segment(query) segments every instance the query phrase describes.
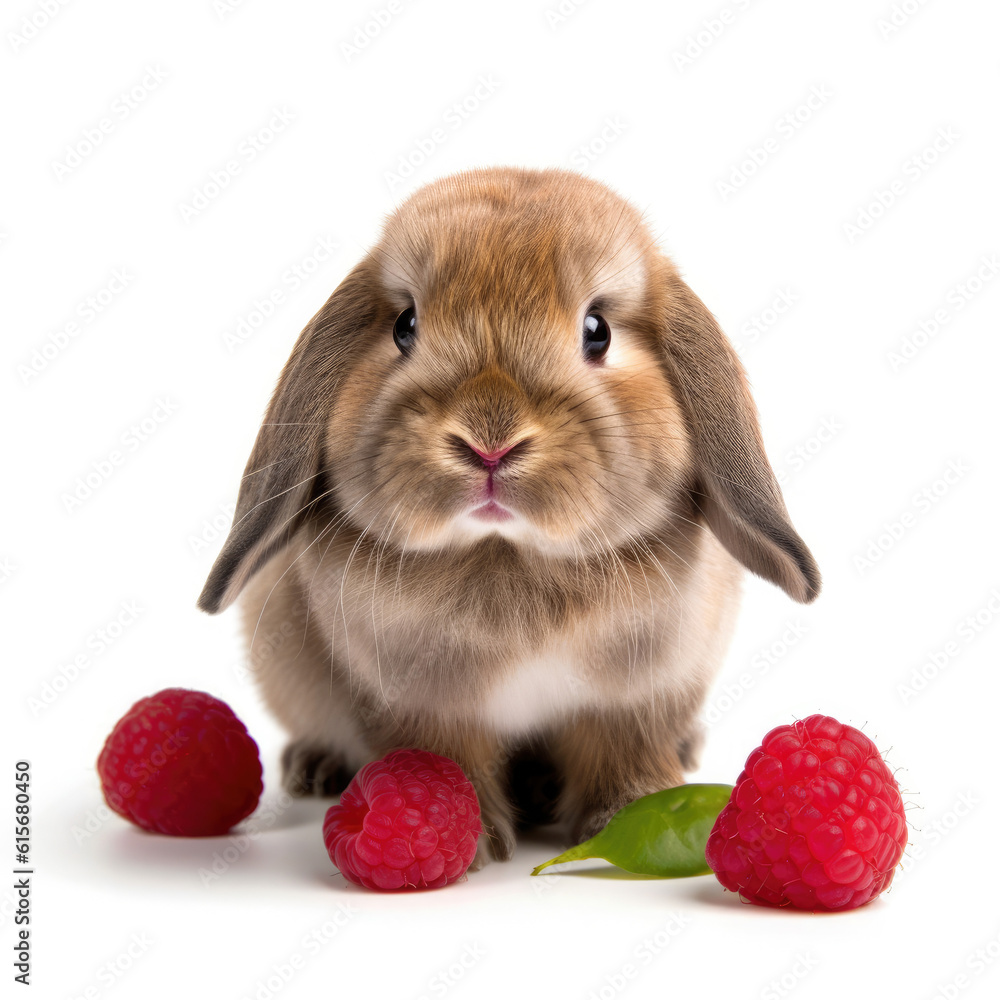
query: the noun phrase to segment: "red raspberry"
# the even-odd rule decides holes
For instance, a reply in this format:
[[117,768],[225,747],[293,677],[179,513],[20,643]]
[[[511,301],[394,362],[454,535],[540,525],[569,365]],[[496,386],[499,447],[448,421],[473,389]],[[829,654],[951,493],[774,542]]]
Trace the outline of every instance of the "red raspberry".
[[97,765],[106,802],[116,812],[146,830],[174,836],[220,836],[255,810],[262,790],[261,769],[257,745],[227,704],[203,692],[172,687],[136,702],[117,723],[103,746]]
[[773,728],[748,758],[729,801],[717,819],[707,843],[706,858],[722,885],[752,903],[812,910],[845,910],[866,904],[889,886],[907,840],[906,819],[898,787],[874,743],[859,730],[818,713],[796,723]]
[[324,842],[332,861],[348,880],[371,889],[386,890],[436,888],[457,880],[466,872],[476,852],[477,839],[482,831],[479,804],[474,788],[457,763],[427,750],[400,749],[362,767],[342,794],[339,802],[328,810],[324,824]]

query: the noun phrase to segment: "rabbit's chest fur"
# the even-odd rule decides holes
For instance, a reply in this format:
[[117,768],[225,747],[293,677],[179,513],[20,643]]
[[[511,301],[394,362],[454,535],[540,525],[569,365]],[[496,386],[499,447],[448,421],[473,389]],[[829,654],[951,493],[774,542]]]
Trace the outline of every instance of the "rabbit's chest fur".
[[[595,681],[592,671],[585,667],[586,657],[582,655],[573,642],[563,637],[559,637],[544,649],[507,663],[502,671],[497,671],[492,683],[486,685],[477,707],[477,719],[493,730],[504,735],[522,735],[539,729],[556,719],[579,710],[598,707],[601,702],[604,685]],[[652,674],[646,669],[647,677],[652,681]]]
[[[402,561],[346,546],[342,553],[305,546],[288,563],[281,585],[299,590],[290,602],[307,605],[312,647],[329,649],[328,665],[322,672],[329,691],[331,670],[338,683],[397,714],[459,719],[509,735],[528,733],[577,711],[691,693],[702,687],[715,664],[715,647],[728,638],[728,607],[735,606],[737,567],[708,532],[698,532],[684,557],[704,571],[690,576],[667,548],[620,560],[615,572],[566,564],[563,575],[531,570],[501,541],[461,557],[407,555]],[[718,599],[731,590],[734,601]]]

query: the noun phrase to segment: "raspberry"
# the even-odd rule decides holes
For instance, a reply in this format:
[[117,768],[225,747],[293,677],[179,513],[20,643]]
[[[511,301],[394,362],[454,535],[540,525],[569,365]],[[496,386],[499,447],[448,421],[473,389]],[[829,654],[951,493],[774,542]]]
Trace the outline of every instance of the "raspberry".
[[708,840],[706,858],[721,884],[752,903],[812,910],[843,910],[858,907],[877,897],[890,883],[907,841],[906,819],[897,784],[873,742],[857,729],[818,714],[793,724],[774,727],[748,758],[729,801],[717,819]]
[[371,889],[385,890],[435,888],[457,880],[466,872],[476,852],[477,839],[482,831],[478,799],[472,785],[456,762],[426,750],[408,749],[394,751],[360,769],[342,794],[339,802],[328,810],[324,824],[324,842],[332,861],[348,880]]
[[117,723],[103,746],[97,764],[105,800],[114,811],[147,831],[176,836],[220,836],[255,810],[262,790],[261,769],[257,745],[227,704],[203,692],[171,687],[135,703]]

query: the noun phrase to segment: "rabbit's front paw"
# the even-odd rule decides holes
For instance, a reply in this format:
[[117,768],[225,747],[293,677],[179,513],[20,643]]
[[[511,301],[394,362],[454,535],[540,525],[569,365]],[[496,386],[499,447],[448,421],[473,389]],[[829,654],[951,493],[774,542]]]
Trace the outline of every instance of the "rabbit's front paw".
[[332,797],[338,795],[347,787],[354,773],[346,764],[343,756],[338,750],[307,739],[299,739],[288,742],[282,754],[282,786],[289,794],[299,797]]

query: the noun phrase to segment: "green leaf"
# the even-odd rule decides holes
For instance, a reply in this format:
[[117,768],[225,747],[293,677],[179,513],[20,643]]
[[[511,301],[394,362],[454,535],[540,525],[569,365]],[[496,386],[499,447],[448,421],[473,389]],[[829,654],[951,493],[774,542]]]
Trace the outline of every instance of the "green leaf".
[[615,814],[605,828],[593,837],[536,867],[531,874],[537,875],[550,865],[590,858],[602,858],[629,872],[664,877],[679,877],[706,874],[711,871],[705,860],[706,842],[717,817],[729,800],[734,786],[723,784],[684,784],[645,796],[625,806]]

